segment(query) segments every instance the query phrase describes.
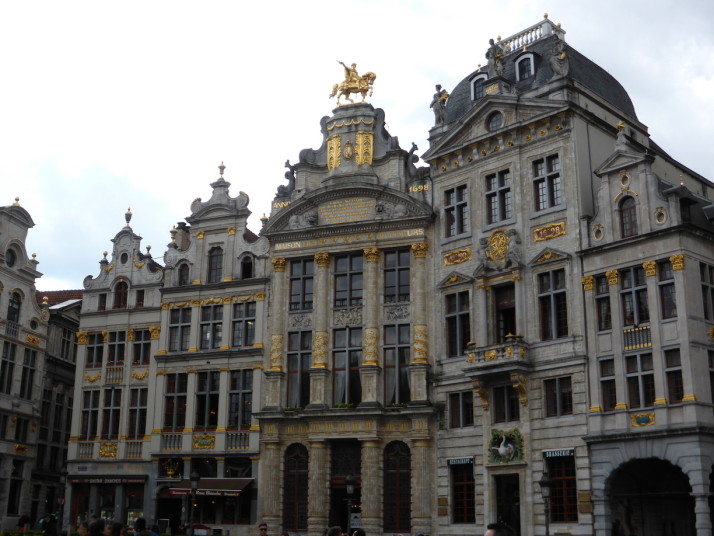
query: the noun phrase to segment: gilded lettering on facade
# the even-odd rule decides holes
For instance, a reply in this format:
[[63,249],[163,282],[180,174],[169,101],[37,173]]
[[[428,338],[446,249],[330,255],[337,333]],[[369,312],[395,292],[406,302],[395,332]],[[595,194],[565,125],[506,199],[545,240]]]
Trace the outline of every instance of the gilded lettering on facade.
[[472,260],[472,248],[465,248],[446,253],[443,258],[444,266],[451,266]]
[[536,242],[548,240],[567,234],[566,229],[566,221],[550,224],[539,228],[533,229],[533,237]]

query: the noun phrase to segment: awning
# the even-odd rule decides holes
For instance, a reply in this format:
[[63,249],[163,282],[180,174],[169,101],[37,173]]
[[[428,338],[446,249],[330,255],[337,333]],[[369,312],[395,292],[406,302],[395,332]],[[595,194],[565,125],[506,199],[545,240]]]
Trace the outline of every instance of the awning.
[[[198,487],[195,492],[196,496],[239,496],[242,491],[253,482],[253,478],[203,478],[198,481]],[[191,494],[191,479],[184,479],[179,482],[169,489],[170,496],[186,496]]]

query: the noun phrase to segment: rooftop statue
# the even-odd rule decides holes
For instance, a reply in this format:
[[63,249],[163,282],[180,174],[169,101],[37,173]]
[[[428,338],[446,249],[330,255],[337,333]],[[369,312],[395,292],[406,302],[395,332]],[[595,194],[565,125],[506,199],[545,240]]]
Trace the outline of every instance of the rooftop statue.
[[350,103],[355,103],[349,94],[356,93],[362,93],[362,101],[364,103],[368,92],[372,97],[372,87],[376,76],[373,72],[368,72],[361,76],[358,73],[354,62],[351,67],[338,60],[338,62],[344,67],[345,75],[345,80],[338,84],[334,84],[330,98],[337,96],[337,104],[340,105],[340,99],[343,95]]

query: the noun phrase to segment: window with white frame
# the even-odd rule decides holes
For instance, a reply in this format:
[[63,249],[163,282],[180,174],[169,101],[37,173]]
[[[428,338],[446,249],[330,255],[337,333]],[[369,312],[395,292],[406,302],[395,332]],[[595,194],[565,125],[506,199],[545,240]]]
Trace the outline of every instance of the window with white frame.
[[523,55],[518,59],[516,61],[516,68],[517,80],[519,81],[527,79],[533,77],[535,73],[534,57],[533,54],[528,53],[528,54]]
[[185,351],[189,349],[190,332],[191,322],[191,309],[187,307],[172,309],[169,316],[169,351]]
[[655,384],[652,353],[643,353],[639,354],[625,356],[627,390],[628,396],[628,406],[633,409],[653,406],[655,399]]
[[624,326],[638,326],[649,322],[650,318],[647,291],[646,274],[642,265],[620,270],[620,296],[622,305],[623,323]]
[[256,302],[252,301],[233,304],[232,337],[232,344],[233,348],[248,348],[252,347],[255,341],[256,304]]
[[487,74],[483,74],[475,76],[477,77],[472,80],[471,86],[472,94],[472,100],[479,100],[485,96],[485,82],[487,78]]
[[535,210],[539,211],[558,206],[562,204],[562,194],[560,170],[560,162],[558,153],[534,161],[532,165],[533,169],[533,180],[535,204]]
[[102,439],[119,439],[119,425],[121,409],[121,404],[122,390],[118,388],[109,388],[104,390],[104,400],[102,414]]
[[213,349],[220,348],[222,344],[223,308],[221,303],[216,305],[210,305],[201,307],[200,336],[200,345],[201,349]]

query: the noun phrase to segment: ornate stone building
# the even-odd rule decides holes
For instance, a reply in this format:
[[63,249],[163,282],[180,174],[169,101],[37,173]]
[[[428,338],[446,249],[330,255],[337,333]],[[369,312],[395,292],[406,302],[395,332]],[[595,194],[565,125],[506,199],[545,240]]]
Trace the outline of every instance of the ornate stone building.
[[[485,525],[498,519],[510,524],[518,535],[557,534],[713,534],[709,501],[713,460],[714,296],[714,185],[671,158],[651,140],[626,91],[611,75],[566,44],[564,30],[546,19],[518,34],[489,44],[485,67],[476,69],[450,91],[438,86],[431,102],[435,119],[421,168],[414,144],[406,151],[385,128],[385,112],[364,101],[377,77],[345,65],[345,79],[332,93],[347,100],[321,121],[322,146],[303,150],[278,189],[259,237],[247,230],[247,195],[230,197],[222,169],[209,202],[194,201],[191,216],[175,228],[161,267],[139,249],[139,239],[128,226],[115,236],[111,259],[101,260],[99,277],[86,279],[69,466],[73,516],[97,515],[124,520],[140,515],[169,522],[173,530],[192,519],[211,528],[244,535],[259,519],[275,530],[320,536],[328,525],[363,526],[368,534],[483,534]],[[193,497],[190,474],[199,481]]]

